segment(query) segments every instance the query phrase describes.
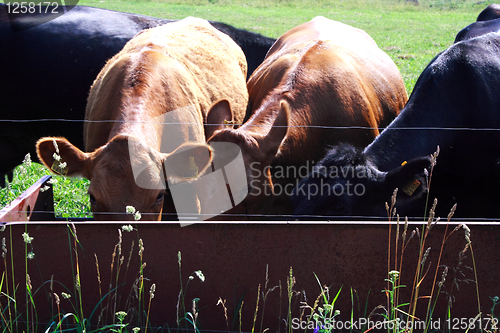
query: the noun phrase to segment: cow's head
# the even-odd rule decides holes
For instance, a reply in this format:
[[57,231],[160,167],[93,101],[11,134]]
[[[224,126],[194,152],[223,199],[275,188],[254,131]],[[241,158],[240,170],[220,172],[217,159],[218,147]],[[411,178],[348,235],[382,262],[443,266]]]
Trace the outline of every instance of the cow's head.
[[[43,164],[56,173],[71,176],[81,176],[91,181],[89,189],[90,200],[95,219],[100,220],[126,219],[131,216],[124,215],[127,206],[134,206],[142,215],[142,220],[160,220],[165,196],[165,177],[172,183],[187,181],[202,173],[210,163],[212,159],[212,153],[210,147],[205,144],[195,143],[185,143],[173,152],[168,154],[162,153],[150,148],[135,137],[127,135],[117,135],[105,145],[92,152],[86,153],[82,151],[63,138],[55,138],[49,137],[40,139],[37,143],[37,153]],[[195,175],[186,172],[193,168],[193,162],[197,171]]]
[[383,217],[387,216],[385,203],[390,201],[394,191],[398,187],[398,194],[396,203],[397,211],[400,215],[412,214],[414,204],[427,190],[427,184],[424,170],[430,166],[430,157],[422,157],[404,163],[396,169],[386,172],[380,171],[363,153],[352,146],[346,144],[333,147],[324,159],[318,163],[307,177],[301,180],[294,190],[292,197],[294,215],[303,218],[336,217],[343,218],[353,216],[370,216]]
[[[224,147],[224,145],[218,145],[215,143],[233,143],[239,147],[243,158],[247,180],[248,194],[244,200],[232,209],[224,213],[231,219],[239,219],[243,216],[247,217],[251,214],[266,214],[273,202],[273,186],[270,169],[270,165],[287,133],[290,110],[287,102],[283,101],[278,104],[276,112],[271,112],[268,121],[254,126],[247,123],[238,129],[218,127],[210,135],[208,142],[213,148],[214,165],[222,165],[233,157],[226,155],[235,153],[217,147]],[[221,123],[221,119],[230,119],[231,112],[227,103],[221,103],[210,111],[209,116],[216,117],[218,121],[209,121],[213,123]],[[206,186],[204,191],[209,191],[214,186]]]

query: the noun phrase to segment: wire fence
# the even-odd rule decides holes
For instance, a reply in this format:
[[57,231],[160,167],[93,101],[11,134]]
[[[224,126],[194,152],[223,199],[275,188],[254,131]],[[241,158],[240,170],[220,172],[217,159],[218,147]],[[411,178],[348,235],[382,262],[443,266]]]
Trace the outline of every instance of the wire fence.
[[[459,131],[477,131],[496,132],[500,131],[500,128],[478,127],[453,127],[431,126],[401,127],[392,126],[384,127],[354,126],[335,126],[313,125],[289,125],[287,126],[273,126],[276,127],[299,128],[313,128],[339,130],[351,129],[370,130],[383,130],[387,129],[394,130],[417,131],[428,130]],[[172,125],[204,126],[221,126],[218,124],[204,124],[184,122],[177,122],[173,123],[169,122],[131,121],[103,120],[93,120],[57,119],[49,119],[0,119],[0,123],[30,123],[53,122],[87,123],[109,123],[118,124],[122,123],[135,124],[143,124]],[[270,125],[266,125],[252,124],[253,127],[270,127]],[[244,125],[246,123],[231,123],[237,127]],[[247,124],[245,125],[249,126],[251,125]]]
[[[251,220],[251,223],[264,224],[293,224],[297,223],[320,224],[326,223],[331,224],[354,224],[358,225],[367,224],[393,224],[397,222],[390,221],[379,216],[373,216],[303,215],[281,215],[243,214],[230,214],[226,213],[224,216],[225,221],[217,221],[217,219],[208,221],[204,221],[205,217],[200,214],[197,221],[188,221],[191,223],[238,223],[244,220]],[[439,127],[435,126],[423,127],[401,127],[391,126],[383,128],[378,128],[363,126],[323,126],[319,125],[297,126],[280,126],[280,127],[297,128],[315,128],[329,130],[383,130],[388,129],[396,131],[457,131],[480,132],[499,132],[500,128],[455,127]],[[0,124],[19,123],[69,122],[74,123],[123,123],[126,121],[107,120],[95,121],[68,119],[0,119]],[[452,222],[457,224],[466,222],[484,225],[497,225],[500,220],[500,218],[469,218],[465,219],[455,218]],[[93,218],[91,213],[85,218],[73,218],[55,217],[58,213],[53,210],[45,211],[32,211],[32,213],[49,213],[54,214],[54,223],[66,223],[70,220],[76,223],[84,222]],[[174,213],[163,213],[163,217],[168,220],[177,218],[182,221],[186,221],[181,215]],[[186,123],[154,122],[155,124],[170,125],[182,125],[201,126],[197,123]],[[411,218],[409,223],[420,224],[422,218]],[[161,223],[180,223],[177,221],[173,222],[165,221]],[[116,213],[100,213],[103,215],[109,214],[116,215]],[[134,123],[152,123],[147,121]],[[263,125],[254,125],[258,126],[271,127]],[[112,223],[110,220],[104,223]],[[124,214],[124,221],[127,216]],[[238,126],[243,124],[233,124]]]

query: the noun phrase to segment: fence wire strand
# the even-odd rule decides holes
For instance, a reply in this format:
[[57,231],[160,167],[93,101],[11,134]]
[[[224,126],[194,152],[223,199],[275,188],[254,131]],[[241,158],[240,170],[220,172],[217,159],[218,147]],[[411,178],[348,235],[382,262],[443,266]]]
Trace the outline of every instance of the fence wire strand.
[[[270,215],[250,214],[224,214],[225,217],[234,218],[234,221],[227,221],[223,222],[219,221],[180,221],[181,223],[185,222],[202,223],[220,223],[243,222],[237,218],[270,219],[264,222],[262,221],[251,221],[251,223],[337,223],[343,224],[348,223],[372,223],[375,221],[382,221],[381,217],[373,216],[362,216],[357,217],[349,216],[300,215],[280,215],[278,220],[275,216]],[[434,131],[439,130],[444,131],[499,132],[500,128],[451,127],[379,127],[357,126],[333,126],[311,125],[291,125],[289,126],[274,126],[277,127],[300,128],[311,128],[337,130],[384,130],[388,129],[392,131],[401,130],[408,131],[412,130],[417,131]],[[66,119],[48,119],[0,119],[0,124],[5,123],[32,123],[55,122],[88,123],[125,123],[130,121],[103,120],[97,121]],[[475,218],[471,219],[467,219],[467,223],[472,222],[483,224],[497,224],[499,219],[491,218]],[[187,125],[200,126],[200,123],[180,123],[140,121],[136,121],[132,123],[138,123],[143,124],[148,123],[152,123],[164,125]],[[56,211],[45,211],[41,212],[32,212],[35,213],[49,213],[56,214]],[[171,214],[163,213],[164,216],[179,216],[174,213]],[[268,125],[252,125],[256,127],[271,127]],[[205,126],[219,126],[215,124],[202,124]],[[173,222],[161,221],[167,223],[179,223],[179,221]],[[239,126],[244,125],[242,123],[233,125]],[[4,222],[0,222],[0,226],[6,223]],[[106,214],[117,214],[115,213],[103,213]],[[88,218],[77,218],[79,219],[89,219]],[[65,219],[59,217],[56,219]],[[348,222],[354,220],[356,222]],[[32,223],[39,223],[38,221]],[[103,223],[110,223],[108,221]]]
[[[383,130],[387,129],[394,130],[435,130],[458,131],[486,131],[495,132],[500,131],[500,128],[487,128],[465,127],[386,127],[353,126],[334,126],[312,125],[289,125],[285,126],[272,126],[275,127],[300,128],[336,129],[350,129],[373,130]],[[131,121],[101,120],[97,121],[66,119],[30,119],[26,120],[22,119],[0,119],[0,123],[19,123],[42,122],[58,122],[105,123],[125,123],[144,124],[151,123],[165,125],[185,125],[200,126],[199,123],[179,122],[172,123],[168,122]],[[261,127],[272,127],[268,125],[248,125],[246,126]],[[219,126],[219,124],[202,124],[201,126]],[[231,125],[241,126],[245,124],[242,123],[235,123]]]

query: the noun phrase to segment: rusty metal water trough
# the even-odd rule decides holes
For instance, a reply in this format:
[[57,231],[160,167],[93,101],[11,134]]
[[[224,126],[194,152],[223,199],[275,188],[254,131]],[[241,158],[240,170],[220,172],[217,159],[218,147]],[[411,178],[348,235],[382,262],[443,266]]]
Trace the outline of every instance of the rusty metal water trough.
[[[342,288],[334,309],[340,309],[337,325],[351,323],[360,331],[360,322],[367,322],[368,314],[378,306],[388,307],[386,295],[382,290],[387,287],[387,271],[394,269],[396,225],[383,222],[305,223],[294,222],[244,223],[198,223],[185,227],[170,223],[137,224],[133,233],[122,232],[121,250],[124,261],[117,279],[118,257],[111,268],[112,257],[119,239],[120,224],[100,224],[84,220],[76,224],[78,262],[74,241],[65,222],[52,218],[52,190],[39,193],[49,179],[43,178],[19,198],[18,206],[2,211],[2,221],[26,218],[31,220],[7,228],[0,237],[7,237],[8,259],[12,254],[19,303],[24,300],[26,248],[21,235],[26,231],[34,239],[27,250],[35,252],[35,259],[27,261],[27,267],[32,287],[37,291],[34,298],[40,323],[50,323],[56,314],[56,304],[53,295],[73,291],[77,261],[81,287],[84,314],[95,324],[103,307],[116,303],[115,311],[131,309],[126,303],[128,296],[135,297],[134,287],[141,263],[146,263],[143,271],[145,292],[143,310],[147,309],[151,284],[157,285],[149,316],[152,327],[175,327],[178,299],[182,281],[186,296],[186,309],[191,312],[191,300],[199,297],[199,329],[209,331],[254,331],[285,332],[289,309],[287,285],[291,272],[294,283],[290,317],[296,332],[303,332],[306,324],[301,301],[313,306],[321,291],[318,283],[329,286],[331,299]],[[491,298],[500,294],[500,233],[498,225],[467,222],[470,230],[476,270],[467,269],[473,265],[470,248],[460,264],[459,255],[466,243],[462,229],[453,233],[444,246],[440,264],[450,266],[443,289],[454,296],[449,325],[456,328],[477,316],[479,305],[485,319],[492,306]],[[434,226],[426,240],[425,248],[432,247],[426,263],[432,265],[426,276],[419,293],[422,297],[417,304],[417,322],[424,319],[430,293],[446,224],[441,221]],[[419,247],[416,236],[405,249],[402,270],[400,303],[410,301]],[[443,292],[436,303],[433,323],[444,329],[447,298]],[[203,282],[193,278],[186,287],[189,275],[200,269],[207,279]],[[105,296],[111,286],[122,299]],[[60,306],[70,313],[70,300],[63,299]],[[410,223],[408,234],[417,228],[422,229],[422,223]],[[138,252],[139,238],[144,245],[141,262]],[[389,235],[391,235],[391,260],[388,268]],[[382,323],[382,317],[372,316],[372,323]],[[226,316],[222,305],[217,305],[219,299],[225,300]],[[441,280],[443,268],[439,269],[436,283]],[[180,251],[182,259],[179,271],[178,255]],[[455,227],[456,223],[448,227],[447,234]],[[401,257],[401,247],[396,254]],[[21,310],[25,304],[17,304]]]

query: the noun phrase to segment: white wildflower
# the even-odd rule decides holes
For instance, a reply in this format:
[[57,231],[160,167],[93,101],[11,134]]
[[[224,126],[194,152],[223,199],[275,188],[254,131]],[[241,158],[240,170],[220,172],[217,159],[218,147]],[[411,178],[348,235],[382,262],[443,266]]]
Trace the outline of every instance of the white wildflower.
[[25,232],[25,233],[22,234],[23,239],[26,244],[28,244],[32,242],[34,238],[29,236],[29,234]]

